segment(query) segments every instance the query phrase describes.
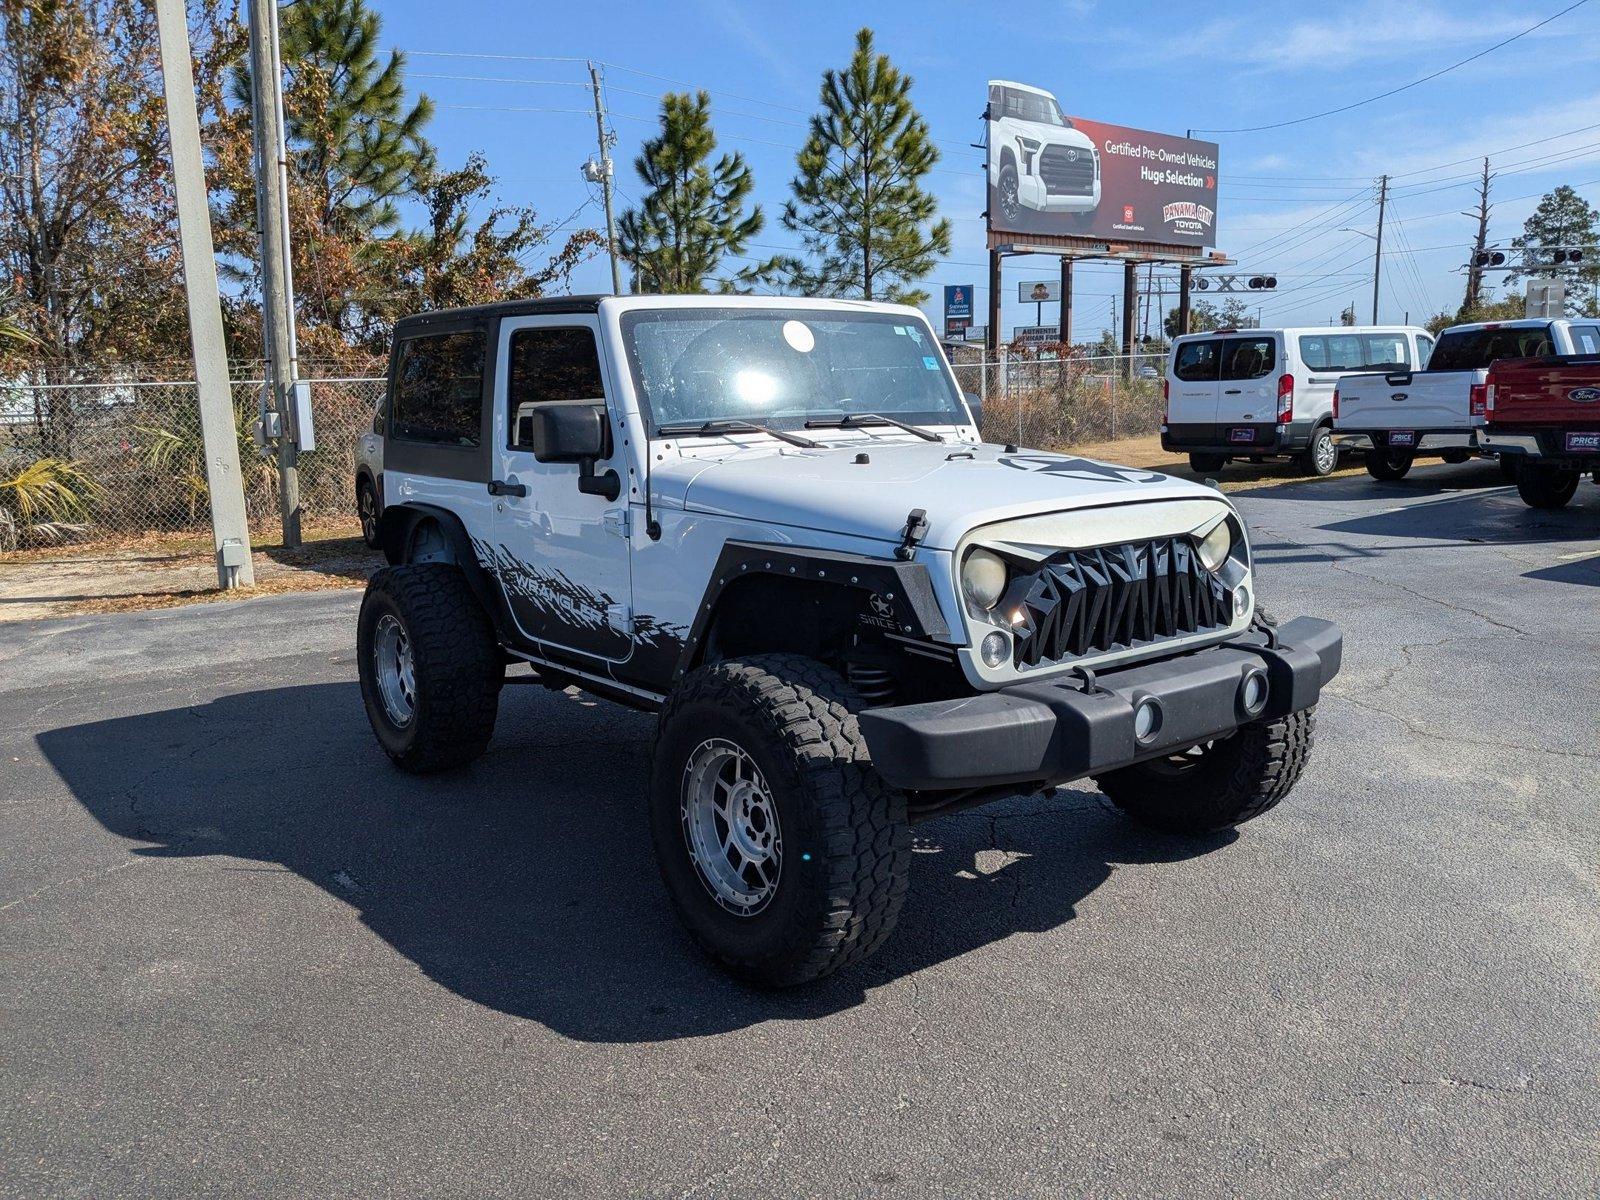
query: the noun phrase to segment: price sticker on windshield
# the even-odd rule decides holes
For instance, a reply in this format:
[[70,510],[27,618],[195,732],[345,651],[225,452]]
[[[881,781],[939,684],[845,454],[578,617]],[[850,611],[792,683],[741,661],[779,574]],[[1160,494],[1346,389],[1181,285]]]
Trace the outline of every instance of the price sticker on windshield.
[[938,370],[938,363],[936,358],[932,356],[923,356],[922,362],[926,370],[934,371]]

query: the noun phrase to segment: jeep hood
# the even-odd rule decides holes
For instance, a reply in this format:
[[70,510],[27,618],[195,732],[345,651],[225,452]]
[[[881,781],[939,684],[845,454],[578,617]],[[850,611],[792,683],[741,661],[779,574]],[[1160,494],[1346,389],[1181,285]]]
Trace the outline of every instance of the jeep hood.
[[1218,498],[1211,488],[1151,471],[1124,467],[1070,455],[1027,450],[1010,454],[998,446],[889,442],[872,439],[814,450],[774,449],[767,444],[741,447],[717,458],[701,452],[655,464],[653,487],[656,502],[690,511],[882,540],[897,541],[911,509],[924,508],[930,524],[923,545],[951,551],[970,529],[990,522],[1040,513],[1170,499]]

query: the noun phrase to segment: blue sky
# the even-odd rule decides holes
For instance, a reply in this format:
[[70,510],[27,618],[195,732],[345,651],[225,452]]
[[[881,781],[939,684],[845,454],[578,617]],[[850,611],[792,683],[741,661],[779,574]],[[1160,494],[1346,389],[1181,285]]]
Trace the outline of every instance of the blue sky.
[[[642,139],[654,132],[660,92],[689,85],[709,89],[721,145],[744,153],[769,222],[754,255],[796,245],[777,220],[823,69],[846,62],[857,27],[871,25],[883,50],[916,80],[913,95],[944,155],[929,183],[954,226],[954,246],[928,284],[971,283],[985,299],[982,154],[968,145],[980,137],[985,80],[1003,76],[1054,90],[1068,114],[1167,132],[1258,126],[1358,101],[1465,58],[1553,14],[1571,0],[1508,4],[1359,0],[1343,5],[1267,4],[1197,5],[1015,0],[999,5],[929,1],[848,4],[665,0],[653,3],[372,0],[384,17],[384,40],[409,54],[408,80],[439,106],[430,133],[452,165],[474,149],[485,151],[504,201],[531,204],[548,220],[601,223],[597,193],[578,174],[595,143],[584,58],[602,59],[615,132],[620,206],[640,194],[630,163]],[[1570,182],[1592,203],[1600,202],[1600,83],[1584,65],[1600,61],[1600,3],[1589,3],[1536,32],[1439,79],[1347,113],[1275,131],[1206,135],[1222,145],[1216,243],[1249,270],[1276,271],[1280,290],[1261,300],[1265,323],[1322,324],[1353,301],[1365,320],[1371,300],[1371,239],[1376,214],[1374,181],[1384,171],[1396,178],[1388,215],[1381,320],[1414,319],[1459,304],[1479,156],[1489,154],[1497,173],[1491,239],[1510,240],[1544,190]],[[1081,340],[1108,324],[1121,267],[1080,268],[1074,334]],[[1015,303],[1015,282],[1054,275],[1055,259],[1009,260],[1003,326],[1033,323],[1034,306]],[[599,258],[578,271],[574,290],[607,290],[608,268]]]

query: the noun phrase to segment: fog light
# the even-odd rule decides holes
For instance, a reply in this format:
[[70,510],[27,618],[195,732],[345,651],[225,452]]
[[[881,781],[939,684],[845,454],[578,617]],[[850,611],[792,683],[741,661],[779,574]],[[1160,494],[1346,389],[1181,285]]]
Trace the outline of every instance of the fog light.
[[1147,698],[1138,702],[1134,712],[1134,731],[1136,739],[1139,743],[1148,743],[1159,731],[1162,719],[1161,706],[1153,699]]
[[998,667],[1004,663],[1009,655],[1009,639],[1005,633],[997,631],[988,634],[981,644],[981,656],[984,663],[991,668]]
[[1252,715],[1258,713],[1264,708],[1268,693],[1268,683],[1265,674],[1258,672],[1250,672],[1243,680],[1240,691],[1240,702],[1246,712]]
[[1236,613],[1240,615],[1247,614],[1250,610],[1251,596],[1247,586],[1241,585],[1236,589],[1235,594]]

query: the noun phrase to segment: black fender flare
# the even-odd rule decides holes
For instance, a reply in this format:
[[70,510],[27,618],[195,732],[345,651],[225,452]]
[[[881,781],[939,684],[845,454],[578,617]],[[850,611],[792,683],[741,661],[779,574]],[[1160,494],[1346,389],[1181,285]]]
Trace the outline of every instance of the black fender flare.
[[454,562],[461,570],[474,594],[497,625],[503,626],[503,598],[498,587],[478,558],[471,538],[459,516],[451,510],[431,504],[404,503],[384,507],[379,518],[379,542],[387,561],[393,566],[404,563],[408,541],[414,529],[426,519],[437,524],[449,545]]
[[879,558],[840,551],[736,541],[726,542],[712,573],[671,677],[676,683],[695,663],[725,589],[741,578],[763,575],[822,583],[858,591],[868,604],[876,597],[886,607],[880,615],[885,633],[908,639],[950,644],[952,639],[925,563]]

